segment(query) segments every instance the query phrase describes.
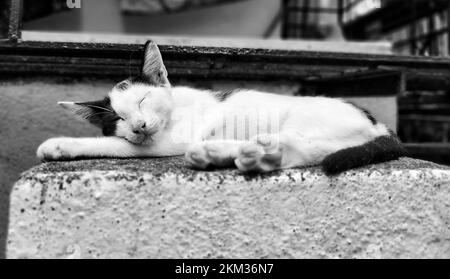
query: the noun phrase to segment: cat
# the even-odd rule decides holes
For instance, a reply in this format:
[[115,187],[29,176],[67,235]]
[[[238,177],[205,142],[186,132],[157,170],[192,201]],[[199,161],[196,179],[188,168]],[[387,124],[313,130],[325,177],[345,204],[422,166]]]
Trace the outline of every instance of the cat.
[[102,130],[104,137],[90,138],[52,138],[41,144],[36,154],[42,161],[106,157],[120,158],[139,157],[155,157],[184,155],[187,162],[193,167],[199,169],[229,167],[235,167],[244,172],[255,172],[260,173],[289,168],[321,165],[326,175],[333,175],[354,168],[404,157],[405,151],[397,136],[383,124],[378,122],[369,112],[341,99],[322,97],[308,97],[286,96],[250,90],[236,90],[225,92],[215,92],[187,87],[172,87],[158,47],[155,43],[148,41],[145,47],[141,75],[119,82],[103,100],[88,102],[58,102],[62,107],[85,119]]

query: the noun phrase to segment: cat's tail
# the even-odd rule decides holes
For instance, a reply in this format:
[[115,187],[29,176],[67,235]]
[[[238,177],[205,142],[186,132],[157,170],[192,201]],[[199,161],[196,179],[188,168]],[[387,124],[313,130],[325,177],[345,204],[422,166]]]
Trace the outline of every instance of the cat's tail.
[[392,131],[389,131],[389,135],[380,136],[362,145],[341,150],[327,156],[322,162],[322,170],[328,175],[334,175],[350,169],[365,166],[371,164],[375,164],[397,159],[400,157],[405,156],[407,153],[399,139]]

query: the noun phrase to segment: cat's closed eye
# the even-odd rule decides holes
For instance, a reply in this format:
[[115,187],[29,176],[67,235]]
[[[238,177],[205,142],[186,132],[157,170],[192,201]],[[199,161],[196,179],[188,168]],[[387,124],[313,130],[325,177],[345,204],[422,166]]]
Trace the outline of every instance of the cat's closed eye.
[[146,97],[147,96],[143,97],[140,101],[138,105],[140,107],[143,102],[146,98]]

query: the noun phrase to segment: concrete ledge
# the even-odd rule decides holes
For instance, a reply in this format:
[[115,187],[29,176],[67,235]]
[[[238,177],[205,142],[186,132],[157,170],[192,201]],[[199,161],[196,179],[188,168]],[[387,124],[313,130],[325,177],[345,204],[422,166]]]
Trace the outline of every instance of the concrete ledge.
[[24,41],[70,42],[77,43],[105,43],[128,44],[139,44],[144,45],[150,38],[159,45],[169,45],[201,47],[219,47],[242,48],[248,48],[253,49],[257,48],[266,49],[291,50],[297,50],[321,52],[355,53],[378,54],[383,54],[387,55],[392,54],[392,43],[388,41],[374,42],[361,42],[333,41],[329,42],[309,40],[256,39],[238,38],[213,38],[210,36],[206,37],[176,36],[157,36],[153,35],[150,37],[147,35],[126,35],[89,33],[53,32],[25,31],[21,34]]
[[11,196],[10,220],[7,253],[8,258],[239,258],[247,257],[272,258],[450,258],[450,168],[423,161],[404,158],[400,160],[351,171],[334,178],[325,177],[318,168],[288,170],[269,175],[255,176],[242,175],[233,170],[198,172],[186,168],[181,158],[163,158],[140,160],[98,160],[48,163],[38,166],[23,174],[14,187]]

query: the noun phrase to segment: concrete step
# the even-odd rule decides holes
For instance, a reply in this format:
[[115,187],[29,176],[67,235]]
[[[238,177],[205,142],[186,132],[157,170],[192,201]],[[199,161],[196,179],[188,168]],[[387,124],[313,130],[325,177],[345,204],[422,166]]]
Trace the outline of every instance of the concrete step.
[[243,258],[247,257],[266,258],[450,258],[450,168],[432,163],[407,158],[350,171],[336,177],[327,177],[317,168],[287,170],[265,175],[243,175],[234,170],[199,172],[187,168],[181,157],[172,158],[119,160],[112,159],[45,163],[27,171],[15,185],[11,194],[10,222],[7,249],[7,258]]

